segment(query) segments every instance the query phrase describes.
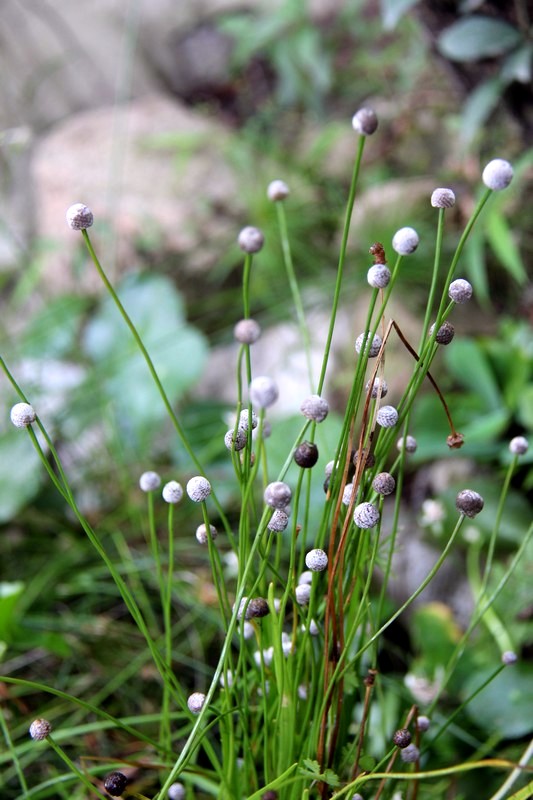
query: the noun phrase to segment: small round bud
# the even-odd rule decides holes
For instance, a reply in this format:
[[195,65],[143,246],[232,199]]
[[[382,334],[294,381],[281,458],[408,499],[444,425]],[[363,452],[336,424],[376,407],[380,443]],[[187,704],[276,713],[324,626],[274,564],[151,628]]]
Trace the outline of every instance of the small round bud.
[[264,493],[264,502],[269,506],[276,509],[283,509],[290,503],[292,495],[290,487],[286,483],[279,481],[268,484]]
[[359,528],[368,529],[376,526],[379,521],[380,517],[379,511],[377,509],[374,505],[368,502],[365,502],[358,505],[354,510],[353,517],[355,525]]
[[268,186],[267,191],[267,198],[273,202],[278,202],[283,200],[287,198],[290,192],[289,188],[285,182],[278,179],[271,182]]
[[241,619],[243,615],[245,620],[249,620],[255,618],[261,618],[269,614],[269,609],[268,602],[263,598],[259,597],[257,598],[251,598],[248,603],[248,598],[243,598],[239,606],[238,619]]
[[352,119],[352,127],[357,133],[364,136],[371,135],[375,132],[378,126],[378,119],[376,114],[371,108],[363,107],[355,113]]
[[267,528],[272,531],[276,532],[280,532],[284,531],[287,527],[289,518],[287,514],[281,509],[276,509],[272,515],[268,523]]
[[410,435],[407,435],[404,440],[404,437],[400,437],[397,442],[397,449],[401,452],[404,448],[407,453],[414,453],[417,448],[417,442],[416,438]]
[[511,164],[505,160],[501,159],[494,159],[487,164],[484,169],[482,175],[483,182],[490,190],[499,191],[505,189],[510,183],[513,177],[514,172]]
[[249,393],[251,401],[254,405],[262,409],[267,408],[275,403],[278,398],[279,393],[277,385],[270,377],[264,376],[258,376],[251,381],[249,389]]
[[363,796],[359,793],[357,792],[353,794],[351,800],[364,800]]
[[260,338],[261,330],[259,323],[252,319],[248,318],[239,321],[234,328],[234,338],[240,343],[249,345],[255,343]]
[[186,794],[184,785],[178,782],[172,784],[169,788],[168,793],[168,800],[185,800]]
[[166,483],[162,491],[162,496],[165,501],[170,504],[176,504],[180,502],[183,496],[183,489],[181,485],[176,481],[171,481]]
[[400,750],[400,757],[404,763],[414,763],[419,760],[420,753],[419,749],[413,744],[409,744],[404,748]]
[[425,732],[429,729],[430,725],[430,718],[424,715],[419,715],[417,718],[417,727],[420,732]]
[[312,583],[313,573],[311,570],[307,570],[303,572],[302,572],[298,580],[298,584],[302,584],[307,583],[311,584]]
[[122,795],[127,785],[127,778],[122,772],[115,771],[108,774],[104,780],[104,788],[111,796],[116,797]]
[[[436,335],[435,340],[438,344],[447,345],[451,342],[454,337],[455,331],[454,327],[450,322],[445,321],[439,328]],[[428,334],[428,335],[432,337],[435,327],[434,323],[430,328]]]
[[376,333],[370,342],[368,331],[367,333],[363,333],[358,336],[355,345],[355,349],[358,354],[361,353],[364,344],[365,353],[370,357],[376,357],[378,354],[382,344],[382,338]]
[[319,423],[325,420],[329,412],[329,405],[327,401],[318,395],[311,395],[302,401],[300,408],[301,413],[308,419]]
[[503,664],[507,666],[511,666],[517,662],[518,658],[515,652],[511,651],[505,651],[502,655],[501,659]]
[[274,790],[268,790],[262,794],[261,799],[262,800],[278,800],[278,793]]
[[202,476],[195,476],[189,480],[187,484],[186,489],[189,498],[195,502],[204,502],[211,492],[211,486],[208,480]]
[[391,277],[391,273],[387,266],[383,264],[376,264],[369,268],[367,275],[367,281],[370,286],[377,289],[383,289],[389,284]]
[[36,413],[33,407],[29,404],[21,402],[16,404],[11,408],[10,417],[12,423],[15,427],[20,428],[29,427],[36,419]]
[[460,491],[456,498],[456,507],[461,513],[470,518],[474,518],[484,507],[484,501],[481,495],[474,491],[469,489]]
[[[371,397],[376,400],[381,390],[381,397],[385,397],[388,392],[388,385],[386,381],[382,378],[376,377],[373,382],[371,392]],[[368,392],[370,388],[370,379],[365,386],[365,391]]]
[[393,427],[397,424],[398,420],[398,414],[397,409],[390,405],[386,405],[381,407],[378,411],[376,416],[376,420],[379,425],[384,428],[389,428]]
[[525,437],[521,436],[516,436],[510,441],[509,445],[509,449],[512,454],[518,455],[522,455],[526,453],[528,449],[529,445],[528,441]]
[[395,486],[396,485],[394,477],[390,473],[382,472],[376,475],[372,483],[373,488],[379,495],[387,496],[394,492]]
[[311,586],[308,584],[298,584],[295,589],[295,594],[298,605],[308,605],[311,595]]
[[419,242],[419,237],[416,231],[410,227],[405,227],[398,230],[394,235],[392,242],[393,249],[400,255],[410,255],[417,249]]
[[315,620],[311,619],[309,625],[309,632],[312,636],[316,636],[319,634],[320,630]]
[[436,188],[431,195],[431,206],[437,208],[450,208],[454,206],[455,202],[455,194],[450,188]]
[[251,411],[251,418],[248,409],[245,409],[240,412],[238,425],[239,429],[244,431],[248,431],[250,427],[250,420],[252,430],[256,430],[258,423],[258,418],[257,414],[253,411]]
[[52,726],[50,722],[43,718],[39,718],[34,720],[31,724],[29,728],[29,732],[30,736],[33,740],[40,741],[45,739],[50,734],[52,730]]
[[309,570],[316,572],[324,571],[327,567],[328,563],[328,557],[325,551],[321,549],[313,549],[306,554],[305,559],[305,563]]
[[264,234],[258,229],[251,226],[247,226],[240,231],[238,238],[238,245],[245,253],[252,254],[258,252],[262,249],[264,242]]
[[227,431],[224,437],[224,441],[225,447],[229,450],[233,450],[237,452],[242,450],[245,448],[247,441],[247,434],[244,429],[238,428],[236,432],[233,428]]
[[147,492],[154,491],[160,487],[161,481],[159,474],[154,471],[148,471],[143,473],[140,477],[139,482],[139,486],[143,492]]
[[343,490],[343,495],[341,501],[343,505],[349,506],[351,502],[354,488],[353,483],[347,483]]
[[451,283],[448,290],[448,294],[451,300],[457,304],[465,304],[471,299],[473,291],[471,284],[467,281],[463,279],[457,279]]
[[[208,537],[206,525],[203,523],[197,527],[195,535],[198,542],[204,545],[208,543]],[[218,532],[216,528],[212,525],[209,526],[211,539],[212,540],[216,539]]]
[[363,448],[361,456],[358,450],[353,454],[353,464],[357,467],[360,458],[364,459],[364,469],[371,468],[375,463],[375,458],[374,453],[368,452],[366,448]]
[[410,744],[412,739],[411,734],[408,729],[403,728],[396,731],[393,736],[393,740],[394,744],[400,748],[405,748]]
[[200,713],[205,703],[206,697],[205,693],[198,692],[194,692],[188,697],[187,701],[187,705],[192,714],[196,714]]
[[87,206],[81,203],[76,203],[68,208],[66,215],[66,220],[69,227],[74,230],[82,230],[91,227],[93,223],[93,213]]
[[319,454],[316,444],[309,442],[303,442],[294,450],[294,459],[297,465],[303,468],[312,468],[318,460]]

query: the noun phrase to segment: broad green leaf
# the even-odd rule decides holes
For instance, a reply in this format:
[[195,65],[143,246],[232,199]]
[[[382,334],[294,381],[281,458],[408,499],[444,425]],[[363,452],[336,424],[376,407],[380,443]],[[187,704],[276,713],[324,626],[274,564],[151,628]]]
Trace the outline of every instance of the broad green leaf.
[[[518,663],[505,669],[477,696],[466,707],[466,712],[477,725],[492,734],[496,732],[504,738],[511,739],[527,736],[533,729],[533,716],[523,710],[533,708],[533,669],[530,664]],[[470,695],[495,669],[489,668],[480,670],[472,676],[465,687],[464,696]]]
[[533,46],[531,43],[526,43],[506,58],[501,71],[501,76],[504,81],[509,82],[515,80],[522,83],[527,83],[531,80],[532,74]]
[[441,602],[433,602],[417,608],[410,627],[415,644],[422,657],[424,667],[432,676],[439,666],[446,665],[460,637],[461,633],[453,617],[452,610]]
[[380,0],[380,8],[383,27],[387,30],[392,30],[397,24],[400,19],[413,7],[420,1],[418,0]]
[[498,56],[510,51],[520,43],[522,38],[518,30],[505,22],[488,17],[480,16],[472,16],[454,23],[442,32],[437,43],[440,52],[450,60],[468,62]]
[[14,429],[4,433],[0,439],[0,522],[5,522],[11,519],[35,497],[39,490],[44,474],[44,469],[27,435],[24,431]]
[[31,318],[30,322],[24,333],[23,350],[25,356],[61,358],[72,350],[75,344],[82,317],[88,307],[89,299],[71,295],[64,295],[48,302],[44,308]]
[[470,389],[481,398],[487,410],[498,411],[502,409],[502,398],[493,373],[486,356],[479,344],[472,340],[464,339],[458,339],[453,342],[453,347],[448,348],[445,353],[447,367],[457,380],[466,388]]
[[17,602],[23,592],[25,587],[24,583],[20,581],[14,582],[0,582],[0,638],[7,642],[11,641],[16,622],[16,608]]
[[495,77],[481,83],[470,93],[463,107],[461,118],[461,138],[466,144],[471,143],[500,101],[502,92],[504,85],[500,77]]
[[519,250],[515,243],[512,232],[506,219],[498,210],[491,208],[485,222],[485,234],[490,245],[497,257],[510,275],[521,285],[526,284],[528,279],[526,269],[521,257]]

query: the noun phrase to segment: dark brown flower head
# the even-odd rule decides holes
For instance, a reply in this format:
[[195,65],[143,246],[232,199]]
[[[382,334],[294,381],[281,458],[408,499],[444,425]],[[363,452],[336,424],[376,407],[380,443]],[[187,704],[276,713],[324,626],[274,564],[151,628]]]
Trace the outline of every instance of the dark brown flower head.
[[116,797],[121,796],[127,784],[127,778],[122,772],[114,771],[107,775],[104,781],[104,788],[111,796]]
[[456,500],[456,507],[461,513],[470,518],[474,518],[484,507],[484,501],[481,495],[474,491],[469,489],[465,489],[458,493]]
[[294,459],[296,463],[299,466],[303,468],[312,468],[317,462],[319,455],[316,444],[308,442],[303,442],[298,446],[294,452]]
[[404,728],[396,731],[393,736],[393,740],[394,744],[403,749],[408,746],[411,742],[411,735],[408,729]]

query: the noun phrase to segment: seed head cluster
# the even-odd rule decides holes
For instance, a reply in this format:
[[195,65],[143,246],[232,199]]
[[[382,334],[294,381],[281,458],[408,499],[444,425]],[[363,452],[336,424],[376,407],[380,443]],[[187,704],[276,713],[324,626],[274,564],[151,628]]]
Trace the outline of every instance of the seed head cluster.
[[39,718],[34,720],[31,724],[29,728],[29,733],[31,738],[36,741],[40,741],[46,739],[47,736],[49,736],[52,730],[52,726],[50,722],[43,718]]

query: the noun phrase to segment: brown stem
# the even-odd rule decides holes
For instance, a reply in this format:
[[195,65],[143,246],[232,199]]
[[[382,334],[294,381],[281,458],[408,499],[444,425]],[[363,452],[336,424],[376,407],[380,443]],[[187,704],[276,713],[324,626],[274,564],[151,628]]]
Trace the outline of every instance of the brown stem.
[[355,761],[352,772],[351,779],[353,781],[357,777],[360,757],[364,739],[365,729],[368,718],[370,705],[371,696],[377,674],[377,670],[369,668],[367,676],[364,681],[365,683],[365,694],[364,703],[361,721],[359,729],[359,737]]

